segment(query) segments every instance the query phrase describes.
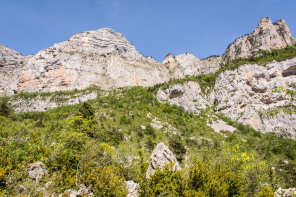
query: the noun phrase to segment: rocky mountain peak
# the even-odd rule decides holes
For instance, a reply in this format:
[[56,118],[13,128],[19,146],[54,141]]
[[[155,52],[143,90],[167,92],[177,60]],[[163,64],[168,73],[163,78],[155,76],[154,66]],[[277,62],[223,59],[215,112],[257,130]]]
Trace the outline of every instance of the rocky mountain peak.
[[126,40],[126,39],[122,34],[115,31],[109,28],[103,28],[98,30],[92,31],[87,31],[80,33],[75,34],[67,41],[56,44],[48,49],[53,51],[58,50],[63,52],[72,54],[77,53],[81,53],[89,56],[98,55],[104,56],[112,54],[118,54],[122,56],[122,57],[143,60],[144,56],[140,54],[130,42]]
[[[149,86],[169,80],[168,70],[164,67],[156,60],[150,57],[145,57],[137,51],[133,45],[120,33],[108,28],[105,28],[94,31],[87,31],[73,35],[69,40],[55,44],[49,48],[42,50],[31,56],[26,57],[26,61],[24,65],[14,72],[13,76],[9,76],[0,79],[0,90],[0,94],[11,94],[25,91],[28,92],[49,92],[78,89],[83,89],[93,85],[106,89],[118,87],[135,86]],[[10,83],[3,83],[9,79]]]
[[224,54],[223,57],[224,60],[229,61],[240,58],[246,58],[261,55],[260,51],[268,51],[272,49],[278,49],[283,48],[287,46],[290,46],[296,43],[296,39],[292,36],[286,22],[282,19],[272,24],[271,18],[264,17],[259,20],[258,27],[252,33],[244,35],[243,37],[236,39],[233,43],[229,45]]
[[23,56],[19,53],[5,46],[0,44],[0,67],[14,67],[18,66],[20,62],[23,58]]
[[264,29],[265,28],[269,28],[269,26],[273,25],[271,19],[267,17],[262,17],[259,22],[258,25],[258,27]]

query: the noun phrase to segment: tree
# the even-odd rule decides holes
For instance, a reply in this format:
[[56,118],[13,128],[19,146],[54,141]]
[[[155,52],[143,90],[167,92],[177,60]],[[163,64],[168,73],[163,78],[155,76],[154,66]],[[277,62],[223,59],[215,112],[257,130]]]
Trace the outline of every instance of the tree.
[[0,102],[0,116],[5,116],[5,117],[9,116],[12,112],[12,110],[9,105],[8,103],[8,99],[5,97],[1,99]]
[[80,107],[79,111],[82,115],[84,118],[88,118],[93,116],[94,114],[94,110],[90,104],[86,102],[85,101],[81,107]]

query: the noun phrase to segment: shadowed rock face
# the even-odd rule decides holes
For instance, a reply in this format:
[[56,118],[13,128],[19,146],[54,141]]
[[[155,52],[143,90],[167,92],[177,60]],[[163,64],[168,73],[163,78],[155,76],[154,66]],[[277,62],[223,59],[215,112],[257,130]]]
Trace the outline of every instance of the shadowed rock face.
[[273,24],[269,18],[263,17],[260,21],[257,28],[251,34],[247,34],[240,38],[236,39],[233,43],[229,45],[224,54],[223,57],[224,60],[229,61],[240,58],[247,58],[253,56],[260,55],[260,50],[267,51],[274,49],[278,49],[282,48],[296,44],[296,40],[291,34],[286,22],[282,19],[274,23]]

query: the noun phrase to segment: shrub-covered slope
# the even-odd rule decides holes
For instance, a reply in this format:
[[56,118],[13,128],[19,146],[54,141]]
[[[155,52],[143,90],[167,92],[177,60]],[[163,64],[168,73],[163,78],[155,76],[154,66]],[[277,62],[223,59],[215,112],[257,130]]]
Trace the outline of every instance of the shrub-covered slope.
[[[296,144],[294,140],[282,138],[273,133],[262,134],[250,127],[232,121],[218,114],[214,114],[213,108],[209,107],[204,110],[198,115],[194,115],[185,111],[180,107],[158,102],[154,95],[154,88],[134,87],[101,92],[96,99],[76,105],[61,107],[42,112],[13,113],[7,106],[7,101],[3,100],[1,104],[0,139],[1,146],[0,153],[0,182],[2,194],[17,195],[21,193],[33,196],[43,192],[59,194],[70,188],[75,188],[82,184],[89,186],[94,194],[100,196],[126,196],[126,189],[123,180],[132,180],[140,183],[140,194],[147,196],[165,194],[171,196],[190,196],[197,195],[214,196],[218,195],[225,196],[239,195],[252,196],[259,192],[261,188],[269,186],[274,190],[278,187],[293,187],[296,183],[295,171],[296,167]],[[170,173],[170,171],[160,171],[149,179],[145,178],[150,154],[158,142],[163,142],[169,146],[181,163],[182,170],[177,173]],[[29,178],[27,174],[27,168],[30,164],[38,161],[43,163],[48,173],[37,181]],[[224,131],[217,133],[207,125],[207,121],[214,121],[219,117],[238,128],[234,132]]]

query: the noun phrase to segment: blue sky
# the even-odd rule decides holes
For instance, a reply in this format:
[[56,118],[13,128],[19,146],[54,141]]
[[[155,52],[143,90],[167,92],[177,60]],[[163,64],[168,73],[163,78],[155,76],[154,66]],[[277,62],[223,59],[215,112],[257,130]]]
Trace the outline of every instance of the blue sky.
[[122,33],[129,41],[135,45],[136,49],[146,56],[150,55],[160,61],[169,53],[176,55],[188,52],[200,58],[205,58],[211,55],[222,55],[229,44],[239,37],[254,30],[257,26],[259,19],[265,16],[270,17],[273,22],[282,18],[285,19],[293,35],[296,36],[296,0],[174,0],[0,0],[0,43],[25,55],[33,54],[58,42],[68,40],[73,34],[89,30],[96,30],[101,28],[108,27]]

